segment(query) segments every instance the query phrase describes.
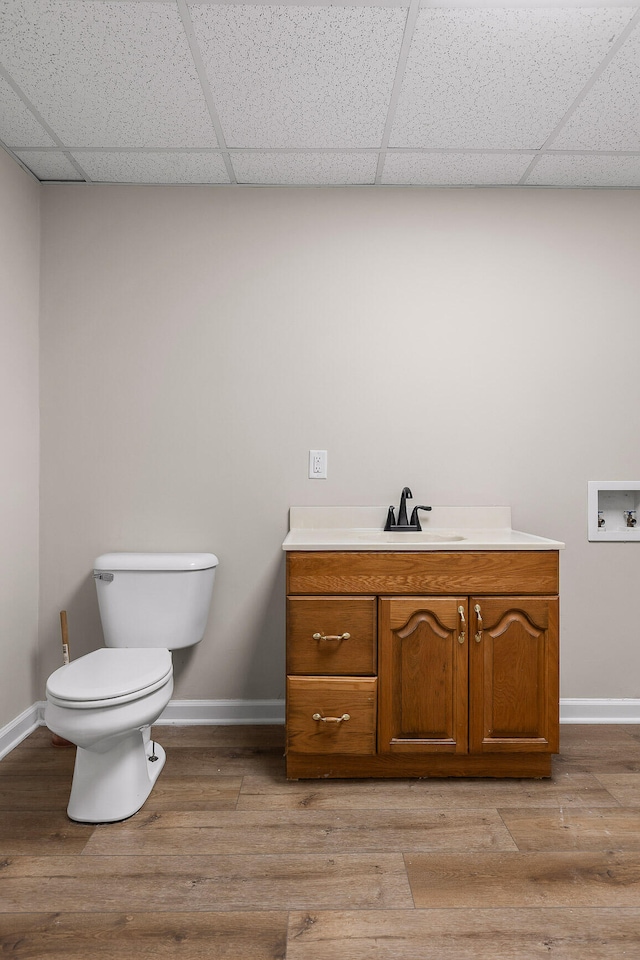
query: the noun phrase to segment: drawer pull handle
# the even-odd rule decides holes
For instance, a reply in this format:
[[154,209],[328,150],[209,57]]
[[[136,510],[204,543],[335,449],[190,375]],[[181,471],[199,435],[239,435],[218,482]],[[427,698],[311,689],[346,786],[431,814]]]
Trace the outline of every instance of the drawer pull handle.
[[311,717],[315,721],[321,721],[327,723],[335,723],[339,724],[345,721],[350,720],[350,715],[345,713],[340,717],[323,717],[320,713],[316,713]]
[[460,617],[462,628],[460,633],[458,637],[458,642],[462,645],[465,641],[465,623],[464,608],[461,604],[458,608],[458,613]]
[[350,639],[350,633],[346,632],[341,635],[326,635],[319,633],[313,633],[313,640],[320,640],[339,641],[346,640]]
[[482,638],[483,630],[483,622],[480,605],[476,604],[474,607],[474,611],[476,615],[477,619],[477,626],[478,628],[475,637],[476,642],[481,642]]

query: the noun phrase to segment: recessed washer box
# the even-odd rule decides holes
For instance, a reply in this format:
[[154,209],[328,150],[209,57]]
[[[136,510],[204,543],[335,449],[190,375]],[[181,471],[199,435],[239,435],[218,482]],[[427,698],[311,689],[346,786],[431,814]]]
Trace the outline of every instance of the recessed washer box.
[[588,481],[588,540],[593,541],[640,541],[640,481]]

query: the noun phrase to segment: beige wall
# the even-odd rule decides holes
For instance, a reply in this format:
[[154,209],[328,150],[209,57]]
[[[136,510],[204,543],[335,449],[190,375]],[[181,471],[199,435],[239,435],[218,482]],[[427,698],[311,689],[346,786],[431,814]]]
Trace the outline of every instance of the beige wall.
[[[177,655],[176,698],[276,698],[284,695],[284,587],[282,545],[291,503],[396,503],[402,485],[409,484],[420,502],[447,504],[511,504],[515,527],[568,542],[562,560],[562,692],[565,697],[640,697],[639,589],[640,544],[588,544],[586,520],[587,479],[640,479],[638,323],[640,296],[640,191],[211,188],[50,185],[43,188],[41,680],[59,663],[58,610],[67,607],[75,656],[101,644],[91,571],[93,557],[106,550],[213,550],[221,559],[208,632],[200,648]],[[329,480],[311,482],[306,476],[308,448],[329,450]]]
[[41,695],[37,662],[38,638],[38,490],[39,452],[38,371],[39,257],[39,185],[0,148],[0,434],[2,446],[0,476],[0,657],[0,727],[8,723],[33,704]]

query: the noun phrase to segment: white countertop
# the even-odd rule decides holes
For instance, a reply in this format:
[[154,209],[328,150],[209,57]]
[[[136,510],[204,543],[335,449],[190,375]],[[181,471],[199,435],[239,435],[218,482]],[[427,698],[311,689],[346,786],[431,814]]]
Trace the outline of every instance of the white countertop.
[[384,532],[383,528],[389,506],[373,507],[320,506],[320,507],[290,507],[290,531],[283,543],[283,550],[316,551],[342,550],[351,551],[426,551],[513,550],[561,550],[566,545],[562,542],[511,529],[511,507],[495,507],[433,506],[431,513],[420,512],[421,532]]

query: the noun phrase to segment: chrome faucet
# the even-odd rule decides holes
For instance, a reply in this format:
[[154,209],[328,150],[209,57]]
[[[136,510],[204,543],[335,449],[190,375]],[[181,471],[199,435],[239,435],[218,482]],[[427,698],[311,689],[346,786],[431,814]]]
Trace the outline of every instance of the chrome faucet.
[[410,521],[407,517],[406,501],[413,498],[411,490],[405,486],[402,491],[398,513],[398,519],[396,524],[395,518],[394,507],[390,506],[388,512],[387,519],[384,528],[385,531],[399,532],[406,532],[410,531],[419,532],[422,530],[418,514],[418,510],[431,511],[432,506],[416,505],[413,509]]

